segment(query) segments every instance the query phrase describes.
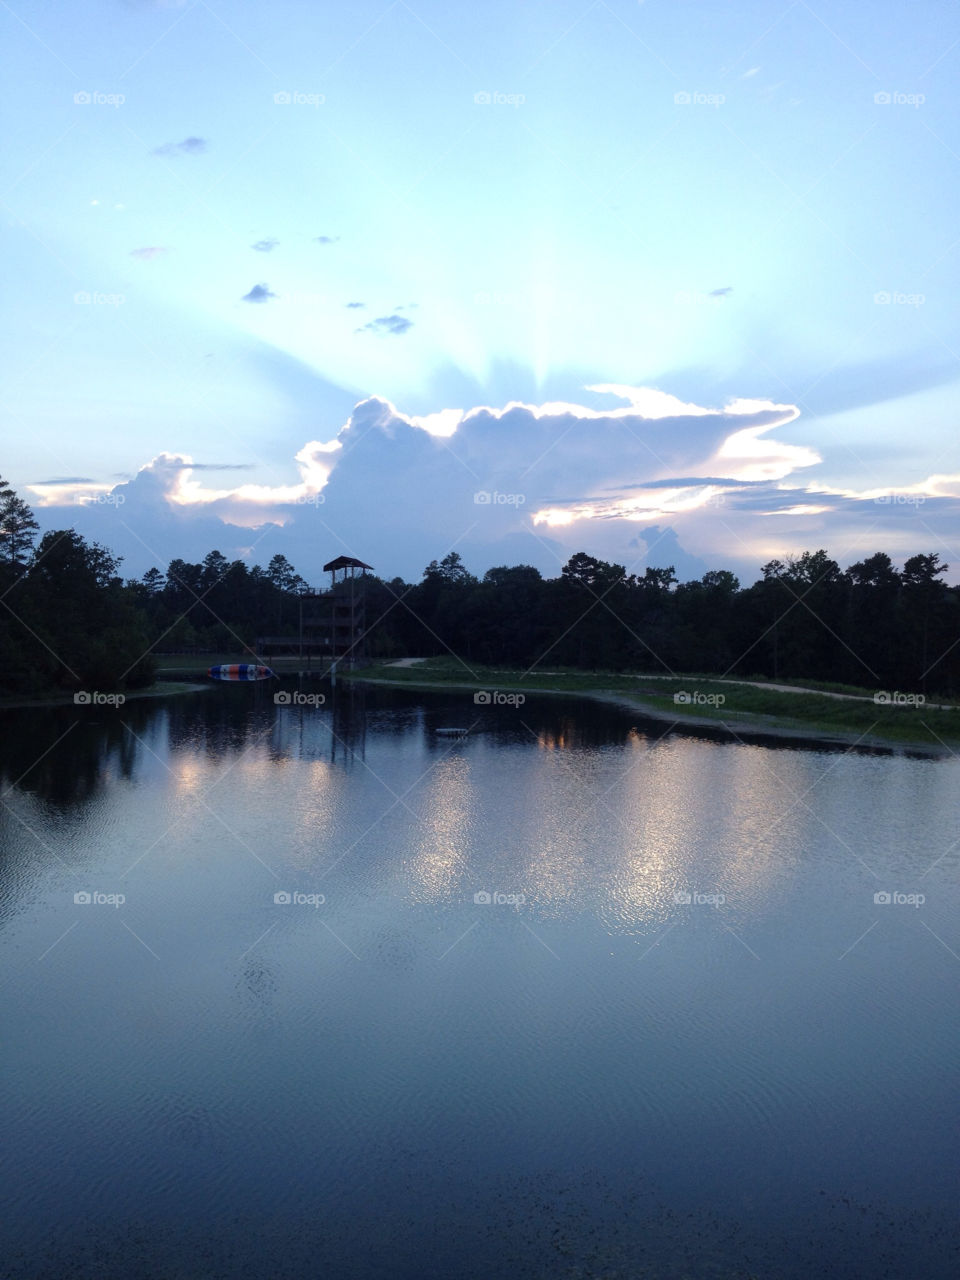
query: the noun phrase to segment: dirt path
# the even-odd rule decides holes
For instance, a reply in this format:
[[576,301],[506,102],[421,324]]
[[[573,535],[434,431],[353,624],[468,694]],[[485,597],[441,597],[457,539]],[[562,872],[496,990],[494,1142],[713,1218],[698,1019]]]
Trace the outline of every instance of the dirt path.
[[[716,683],[738,685],[783,693],[804,694],[835,699],[873,703],[874,695],[856,695],[801,686],[747,680],[704,676],[703,679]],[[694,677],[674,677],[645,674],[636,679],[653,680],[694,679]],[[920,705],[927,709],[952,710],[955,704],[940,704],[925,702]]]
[[[792,694],[804,694],[840,700],[873,703],[875,698],[871,695],[855,695],[800,686],[766,682],[713,677],[703,677],[717,683],[745,686],[763,690]],[[407,657],[384,664],[389,667],[408,668],[424,663],[429,659],[422,657]],[[954,704],[939,704],[926,702],[919,705],[929,710],[954,710]],[[673,680],[678,677],[645,674],[635,677],[639,680]],[[540,672],[545,675],[562,673]]]
[[[836,699],[874,703],[876,698],[872,695],[854,695],[832,691],[820,690],[798,686],[761,682],[723,679],[719,683],[739,684],[761,689],[786,693],[799,693]],[[939,704],[924,702],[919,705],[926,709],[935,709],[948,710],[952,709],[952,704]],[[879,705],[885,705],[882,701]]]
[[842,700],[873,701],[872,697],[860,695],[853,695],[798,686],[754,681],[726,679],[720,679],[719,683],[746,685],[755,688],[786,693],[800,693],[809,694]]

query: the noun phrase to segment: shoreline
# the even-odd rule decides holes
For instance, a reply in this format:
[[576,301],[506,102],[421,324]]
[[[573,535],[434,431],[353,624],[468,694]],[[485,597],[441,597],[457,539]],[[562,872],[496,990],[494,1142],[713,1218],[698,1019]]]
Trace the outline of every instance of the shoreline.
[[[708,729],[732,741],[740,739],[775,739],[902,754],[911,754],[936,759],[960,758],[960,747],[948,742],[934,743],[905,738],[888,737],[871,732],[859,733],[853,729],[810,726],[780,717],[745,711],[732,711],[721,718],[682,711],[650,702],[621,690],[597,689],[559,689],[497,682],[497,690],[552,697],[584,698],[633,712],[646,719],[667,723],[673,728]],[[491,682],[432,681],[427,679],[391,679],[380,676],[367,676],[359,673],[342,674],[345,681],[390,688],[430,691],[473,691],[489,687]],[[124,701],[177,696],[214,689],[213,681],[157,681],[149,687],[124,694]],[[74,703],[72,693],[0,701],[0,711],[83,705]]]
[[[527,693],[546,696],[582,697],[635,712],[645,718],[666,722],[674,726],[712,729],[734,741],[742,737],[782,739],[888,751],[895,755],[912,753],[936,759],[947,759],[960,753],[952,749],[949,743],[941,745],[910,740],[884,737],[873,733],[859,734],[852,730],[809,727],[787,723],[777,717],[758,717],[748,713],[732,713],[722,720],[701,715],[678,713],[619,691],[603,690],[569,690],[498,684],[498,691]],[[394,688],[441,690],[473,690],[489,687],[483,684],[446,681],[393,680],[356,674],[346,677],[355,682]],[[750,716],[750,720],[741,720],[737,716]]]
[[[202,683],[191,681],[171,681],[169,682],[157,682],[145,688],[123,693],[124,703],[137,699],[176,696],[182,694],[203,691],[213,687],[212,683]],[[0,711],[63,706],[82,706],[91,704],[75,704],[73,694],[58,694],[46,696],[38,695],[9,701],[0,699]]]

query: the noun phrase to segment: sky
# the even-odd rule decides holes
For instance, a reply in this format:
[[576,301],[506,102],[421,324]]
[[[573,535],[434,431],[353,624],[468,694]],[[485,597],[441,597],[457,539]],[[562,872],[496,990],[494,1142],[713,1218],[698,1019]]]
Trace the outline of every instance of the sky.
[[580,549],[638,571],[672,563],[683,580],[725,566],[751,582],[767,560],[824,547],[844,566],[882,549],[896,559],[936,551],[960,581],[960,352],[958,180],[960,173],[960,9],[935,0],[926,3],[613,0],[226,3],[194,0],[11,1],[0,6],[6,132],[0,177],[6,305],[2,308],[0,473],[31,503],[44,529],[74,527],[122,555],[127,577],[214,549],[255,564],[284,553],[311,584],[336,554],[357,555],[384,576],[417,580],[427,562],[456,549],[473,571],[526,562],[552,576]]

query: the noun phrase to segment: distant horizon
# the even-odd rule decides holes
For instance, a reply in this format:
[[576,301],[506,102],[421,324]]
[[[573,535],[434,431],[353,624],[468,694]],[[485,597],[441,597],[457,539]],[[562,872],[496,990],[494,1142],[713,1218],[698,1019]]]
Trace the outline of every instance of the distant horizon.
[[[627,574],[642,577],[645,569],[674,569],[678,585],[685,582],[697,582],[707,573],[724,570],[734,573],[743,589],[762,579],[763,566],[773,560],[780,560],[787,565],[806,554],[823,550],[831,559],[835,558],[830,546],[811,545],[770,557],[755,566],[716,562],[704,565],[696,565],[677,543],[674,531],[669,528],[660,532],[649,553],[623,566]],[[285,551],[278,551],[272,543],[264,540],[262,553],[256,545],[244,554],[231,555],[224,551],[225,543],[195,548],[192,552],[170,556],[163,562],[151,558],[146,567],[134,572],[116,548],[93,533],[84,534],[121,560],[121,577],[128,581],[139,580],[152,568],[164,574],[175,559],[200,566],[210,553],[220,553],[230,562],[240,561],[249,569],[266,567],[274,556],[283,555],[302,578],[304,565],[296,561]],[[557,560],[546,568],[537,563],[536,553],[529,559],[480,561],[475,554],[472,563],[453,547],[467,571],[480,581],[489,570],[500,568],[533,567],[546,579],[560,577],[565,564],[574,555],[585,554],[603,563],[617,564],[622,562],[602,556],[586,545],[572,545],[563,560]],[[928,551],[909,551],[898,557],[879,544],[836,560],[842,571],[874,555],[887,554],[898,573],[912,556],[932,554]],[[452,550],[448,548],[435,554],[419,568],[404,572],[392,572],[389,567],[367,561],[366,570],[386,582],[399,578],[409,583],[420,582],[429,564],[440,560]],[[76,528],[76,523],[59,523],[42,518],[46,514],[63,512],[65,518],[76,513],[77,507],[49,506],[35,511],[39,518],[40,536],[62,528]],[[306,579],[307,585],[323,587],[326,574],[322,564],[328,559],[328,552],[314,547],[307,549],[318,567],[309,569],[312,576]],[[955,586],[960,580],[960,565],[947,565],[942,578],[945,583]],[[105,506],[122,512],[124,502],[110,503],[105,501],[88,504],[96,511]],[[341,549],[329,552],[330,560],[342,556],[362,560],[352,551],[346,552]],[[658,545],[665,547],[660,558],[653,553]],[[669,554],[671,548],[681,553],[672,560]],[[368,552],[376,560],[380,559],[378,552]],[[268,533],[276,527],[269,525],[264,527]],[[113,495],[124,486],[114,486]],[[682,569],[682,563],[688,564],[687,572]],[[253,530],[262,537],[264,530]]]
[[[818,454],[787,439],[802,418],[797,406],[740,399],[719,408],[689,404],[656,389],[592,383],[581,402],[511,403],[410,416],[376,395],[360,401],[333,440],[307,442],[295,453],[286,480],[277,468],[269,484],[251,482],[246,464],[194,460],[189,453],[161,453],[130,478],[98,483],[85,476],[52,476],[24,487],[43,529],[73,526],[122,554],[133,576],[162,563],[160,547],[175,546],[174,556],[189,560],[201,546],[255,564],[258,547],[308,565],[344,553],[370,559],[369,543],[392,548],[383,558],[386,577],[418,575],[427,561],[458,547],[473,573],[503,563],[531,563],[549,577],[578,549],[633,568],[671,563],[686,580],[720,566],[749,577],[765,562],[825,546],[841,560],[856,561],[859,547],[884,550],[896,561],[947,547],[955,504],[945,477],[935,476],[925,485],[839,491],[801,479],[821,462]],[[618,484],[618,472],[632,463],[653,479]],[[591,489],[584,497],[569,497],[565,485]]]

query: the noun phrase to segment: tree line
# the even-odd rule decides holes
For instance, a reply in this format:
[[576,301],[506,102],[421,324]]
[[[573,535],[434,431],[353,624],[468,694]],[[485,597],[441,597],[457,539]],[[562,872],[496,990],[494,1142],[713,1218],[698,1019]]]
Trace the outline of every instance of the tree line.
[[[533,671],[560,667],[802,678],[949,695],[960,693],[960,589],[943,582],[948,567],[936,553],[911,556],[899,570],[883,551],[842,569],[823,549],[763,565],[760,578],[745,588],[730,570],[712,570],[697,580],[679,583],[672,566],[647,568],[641,576],[579,551],[554,579],[527,565],[494,567],[477,579],[455,551],[430,563],[417,583],[368,575],[362,580],[366,603],[362,655],[375,660],[405,655],[455,655],[469,664],[506,665]],[[297,635],[300,598],[308,586],[284,555],[274,555],[265,568],[211,552],[197,564],[178,559],[124,582],[118,557],[71,529],[49,532],[37,541],[37,522],[27,505],[0,479],[0,680],[6,693],[139,687],[155,679],[157,652],[255,652],[258,636]]]
[[889,555],[880,551],[843,569],[824,549],[764,564],[759,580],[744,588],[730,570],[711,570],[695,581],[678,582],[673,567],[648,567],[641,576],[582,552],[573,555],[557,577],[545,579],[534,566],[496,567],[479,580],[468,573],[456,552],[428,566],[420,583],[410,586],[398,580],[371,586],[371,600],[384,615],[377,646],[395,653],[455,654],[468,662],[546,670],[562,667],[678,673],[695,672],[844,683],[879,689],[960,693],[960,589],[942,581],[949,567],[936,553],[911,556],[899,571]]

